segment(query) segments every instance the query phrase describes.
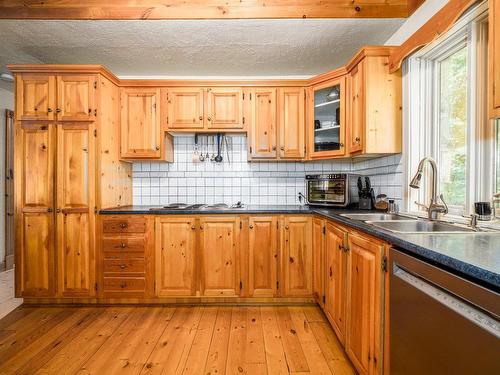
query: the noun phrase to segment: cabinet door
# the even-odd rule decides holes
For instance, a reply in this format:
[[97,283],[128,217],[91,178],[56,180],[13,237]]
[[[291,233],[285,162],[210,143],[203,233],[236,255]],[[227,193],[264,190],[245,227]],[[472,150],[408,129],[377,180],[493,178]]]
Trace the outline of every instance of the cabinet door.
[[382,309],[383,288],[381,264],[384,248],[381,244],[355,234],[349,234],[349,251],[347,276],[348,280],[347,297],[347,307],[346,342],[345,349],[352,362],[360,374],[378,374],[382,365],[381,351]]
[[305,92],[304,88],[283,88],[279,90],[279,104],[278,108],[279,124],[279,143],[280,147],[279,154],[280,158],[287,159],[300,159],[305,157]]
[[200,224],[201,257],[202,261],[201,274],[201,289],[202,295],[209,296],[235,296],[240,295],[241,285],[239,262],[239,237],[240,219],[237,217],[201,217]]
[[157,105],[160,95],[160,90],[152,88],[126,88],[121,90],[121,157],[133,159],[150,158],[160,158],[161,131],[159,117],[157,114]]
[[500,117],[500,3],[496,0],[489,0],[489,31],[488,35],[489,41],[488,40],[489,48],[488,52],[489,54],[488,60],[489,66],[489,83],[490,87],[489,92],[489,96],[490,118],[496,118]]
[[252,158],[274,158],[277,156],[276,147],[276,138],[277,134],[276,123],[276,89],[272,88],[254,89],[251,107],[251,134],[250,153]]
[[57,119],[61,121],[90,121],[94,120],[96,116],[95,99],[95,93],[97,86],[97,77],[84,75],[63,75],[57,77]]
[[284,231],[284,245],[282,263],[283,270],[282,274],[284,279],[282,283],[285,296],[312,296],[312,221],[310,217],[286,217]]
[[57,187],[56,191],[57,203],[56,215],[57,219],[57,256],[59,287],[58,285],[59,294],[66,297],[86,297],[95,295],[95,243],[94,239],[95,221],[95,140],[92,123],[61,124],[57,126]]
[[250,296],[259,297],[271,297],[276,296],[277,290],[278,236],[278,217],[249,217],[249,292]]
[[156,296],[190,296],[195,295],[196,291],[195,255],[196,243],[196,228],[194,218],[174,217],[158,217],[155,222],[156,280]]
[[45,125],[18,123],[16,134],[16,143],[18,155],[16,163],[15,185],[20,189],[16,194],[16,241],[17,257],[16,261],[17,295],[25,297],[49,297],[54,295],[55,289],[55,276],[54,209],[54,170],[55,142],[54,125]]
[[242,88],[209,88],[207,91],[206,113],[207,127],[209,129],[243,129]]
[[349,153],[358,152],[363,150],[365,117],[364,114],[364,94],[363,90],[364,80],[364,62],[361,62],[351,70],[348,76],[349,96],[350,96],[349,111],[350,116],[349,127]]
[[323,302],[324,292],[324,241],[325,237],[324,233],[325,227],[325,222],[323,219],[315,218],[314,217],[312,227],[313,225],[313,232],[312,236],[313,244],[313,294],[316,300],[320,305],[320,306],[324,306],[324,300]]
[[53,120],[55,115],[55,84],[56,80],[54,76],[39,74],[21,74],[16,76],[16,107],[15,114],[17,120]]
[[169,88],[167,92],[167,127],[172,130],[177,129],[204,129],[203,104],[203,90],[200,88]]
[[326,273],[325,294],[325,311],[340,341],[344,344],[345,330],[345,296],[347,278],[346,274],[347,268],[347,256],[345,250],[345,233],[341,230],[335,227],[333,223],[327,222],[325,229],[325,248],[326,256],[325,269]]
[[307,124],[308,128],[309,156],[313,159],[325,159],[340,156],[344,156],[346,152],[345,142],[346,132],[346,115],[345,117],[346,100],[345,77],[341,77],[312,87],[309,100],[310,110],[310,116]]

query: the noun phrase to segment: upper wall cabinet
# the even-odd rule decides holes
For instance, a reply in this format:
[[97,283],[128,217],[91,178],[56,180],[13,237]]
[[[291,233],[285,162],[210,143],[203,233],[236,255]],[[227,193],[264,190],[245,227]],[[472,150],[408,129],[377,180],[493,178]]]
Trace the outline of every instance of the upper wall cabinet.
[[237,129],[243,129],[243,121],[242,88],[207,88],[206,112],[207,128],[216,130]]
[[243,131],[244,124],[243,111],[243,90],[240,88],[225,87],[217,88],[183,87],[175,88],[162,88],[162,113],[164,129],[168,131]]
[[277,134],[276,127],[276,88],[260,88],[254,90],[250,95],[252,96],[250,108],[251,114],[250,139],[249,141],[250,149],[249,148],[251,158],[274,158],[277,156],[276,147],[276,138]]
[[97,77],[93,75],[61,75],[57,76],[51,75],[26,73],[16,76],[16,120],[59,121],[93,121],[98,113],[95,104],[95,94],[97,87]]
[[121,88],[121,159],[160,159],[164,151],[161,144],[163,139],[157,107],[160,96],[160,89],[154,88]]
[[402,113],[401,90],[401,71],[391,74],[389,72],[387,56],[367,56],[356,65],[350,69],[347,78],[348,99],[347,104],[348,122],[348,151],[352,156],[363,155],[379,155],[397,153],[401,152],[401,133]]
[[341,77],[312,87],[310,98],[310,117],[308,122],[309,146],[309,155],[312,159],[323,158],[329,158],[337,156],[342,156],[346,154],[345,141],[346,128],[345,113],[345,78]]
[[500,117],[500,3],[496,0],[489,0],[489,33],[488,37],[489,39],[489,77],[488,81],[490,86],[489,93],[489,100],[490,118],[496,118]]
[[280,88],[278,91],[279,102],[278,100],[278,114],[279,132],[278,136],[279,142],[279,158],[284,159],[301,159],[305,157],[305,101],[306,97],[304,88],[298,87],[294,88]]
[[171,88],[162,90],[162,102],[166,104],[166,126],[168,130],[200,130],[204,128],[204,117],[203,104],[204,94],[202,89],[198,88]]

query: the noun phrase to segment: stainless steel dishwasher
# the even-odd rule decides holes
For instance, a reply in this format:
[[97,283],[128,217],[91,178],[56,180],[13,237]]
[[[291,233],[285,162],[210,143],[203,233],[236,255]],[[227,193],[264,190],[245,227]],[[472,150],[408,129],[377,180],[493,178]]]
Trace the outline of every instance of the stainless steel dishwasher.
[[500,374],[500,295],[490,290],[394,249],[390,253],[390,372],[394,375],[473,374]]

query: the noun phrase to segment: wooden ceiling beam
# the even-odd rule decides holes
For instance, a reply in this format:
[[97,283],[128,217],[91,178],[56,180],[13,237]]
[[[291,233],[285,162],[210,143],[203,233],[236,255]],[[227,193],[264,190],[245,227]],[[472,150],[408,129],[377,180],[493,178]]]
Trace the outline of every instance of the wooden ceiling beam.
[[425,0],[262,0],[195,0],[191,1],[179,0],[92,0],[88,1],[58,0],[0,0],[0,19],[33,19],[118,20],[201,19],[259,19],[282,18],[406,18]]

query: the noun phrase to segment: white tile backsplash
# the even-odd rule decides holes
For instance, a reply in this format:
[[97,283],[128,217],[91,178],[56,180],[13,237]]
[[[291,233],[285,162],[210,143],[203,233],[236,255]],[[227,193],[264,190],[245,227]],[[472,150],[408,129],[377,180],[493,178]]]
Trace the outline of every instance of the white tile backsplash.
[[299,204],[298,192],[305,194],[304,175],[311,173],[329,173],[337,171],[350,171],[371,176],[376,194],[383,192],[392,197],[401,199],[402,169],[398,171],[400,156],[391,156],[369,160],[358,161],[349,159],[318,162],[275,162],[269,161],[247,162],[247,138],[243,136],[229,136],[228,141],[232,150],[229,154],[230,163],[225,149],[223,153],[223,163],[217,163],[209,161],[194,163],[192,159],[194,147],[194,136],[174,136],[174,164],[137,162],[133,164],[133,204],[138,205],[162,205],[179,202],[194,203],[223,203],[232,204],[240,201],[246,204]]

